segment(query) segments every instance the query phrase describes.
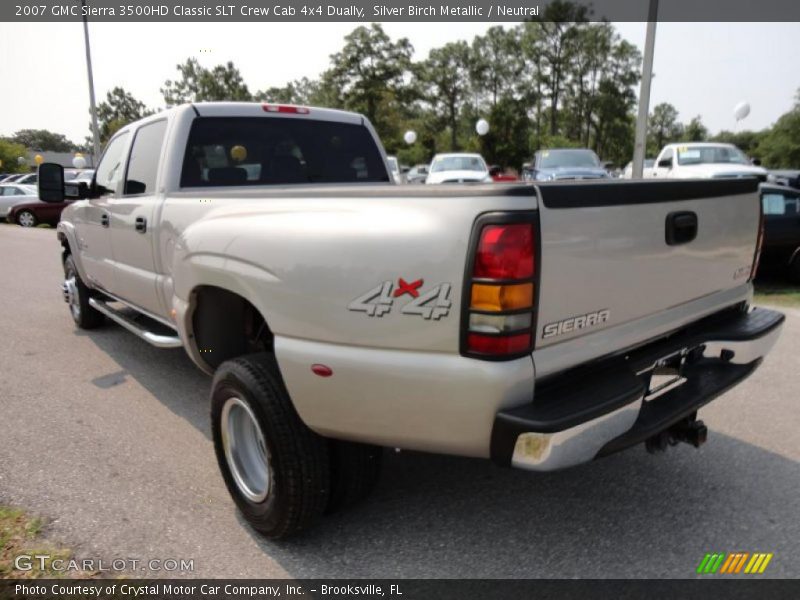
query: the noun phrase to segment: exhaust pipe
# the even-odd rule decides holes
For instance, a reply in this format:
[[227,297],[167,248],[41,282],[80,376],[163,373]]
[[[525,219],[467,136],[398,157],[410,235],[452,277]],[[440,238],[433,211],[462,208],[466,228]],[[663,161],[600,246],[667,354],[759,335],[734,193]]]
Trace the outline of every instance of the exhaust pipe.
[[687,443],[697,448],[706,442],[708,435],[708,430],[703,421],[696,419],[696,412],[689,417],[682,420],[663,431],[646,440],[645,445],[648,452],[652,454],[665,451],[668,447],[677,445],[680,442]]

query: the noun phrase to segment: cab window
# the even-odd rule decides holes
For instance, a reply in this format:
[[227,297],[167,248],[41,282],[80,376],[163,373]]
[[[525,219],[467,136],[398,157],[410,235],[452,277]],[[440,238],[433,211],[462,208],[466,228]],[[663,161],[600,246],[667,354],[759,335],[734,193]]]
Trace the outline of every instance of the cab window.
[[119,182],[123,175],[123,153],[129,133],[125,132],[112,139],[107,146],[97,167],[95,174],[95,185],[100,195],[114,193]]

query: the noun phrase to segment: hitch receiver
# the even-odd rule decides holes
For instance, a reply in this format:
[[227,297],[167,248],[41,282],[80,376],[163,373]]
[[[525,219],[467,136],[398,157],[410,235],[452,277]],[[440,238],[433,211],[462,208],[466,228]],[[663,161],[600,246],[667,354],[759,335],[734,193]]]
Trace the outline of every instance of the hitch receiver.
[[668,428],[646,440],[645,444],[646,448],[649,453],[656,453],[665,451],[669,446],[673,446],[680,442],[684,442],[698,448],[707,441],[708,430],[703,421],[696,419],[696,413],[694,413]]

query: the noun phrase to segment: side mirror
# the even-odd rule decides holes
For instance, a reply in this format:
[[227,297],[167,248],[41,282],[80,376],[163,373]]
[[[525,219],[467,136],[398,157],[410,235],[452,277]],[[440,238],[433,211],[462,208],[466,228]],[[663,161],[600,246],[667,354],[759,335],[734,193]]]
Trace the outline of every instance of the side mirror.
[[754,166],[761,166],[761,164],[762,164],[760,160],[761,159],[755,158],[751,161]]
[[660,168],[664,168],[671,169],[673,165],[672,159],[671,158],[667,158],[665,159],[659,160],[657,166]]
[[44,163],[39,166],[38,175],[38,191],[39,199],[44,202],[56,203],[63,202],[65,197],[64,170],[61,165],[54,163]]

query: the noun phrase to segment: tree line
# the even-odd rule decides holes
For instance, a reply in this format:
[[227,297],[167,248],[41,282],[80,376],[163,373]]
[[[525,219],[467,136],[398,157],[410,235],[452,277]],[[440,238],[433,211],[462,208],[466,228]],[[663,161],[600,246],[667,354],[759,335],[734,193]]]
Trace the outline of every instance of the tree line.
[[[621,167],[631,160],[641,63],[640,50],[620,37],[610,22],[590,22],[586,8],[566,3],[552,3],[540,18],[509,27],[494,26],[472,40],[447,43],[430,51],[427,56],[415,61],[413,46],[407,38],[391,39],[379,24],[358,27],[345,37],[342,48],[330,56],[328,68],[315,78],[305,77],[262,90],[251,90],[232,61],[206,69],[193,57],[178,65],[176,75],[159,88],[166,106],[189,102],[230,100],[301,104],[351,110],[365,114],[374,125],[388,152],[407,164],[427,162],[434,153],[460,150],[481,152],[489,163],[518,169],[539,147],[588,147],[603,159]],[[654,107],[649,117],[647,155],[653,157],[664,144],[674,141],[731,141],[770,167],[800,167],[800,94],[797,105],[770,128],[757,132],[722,132],[712,138],[698,115],[683,125],[674,106],[665,102]],[[114,87],[97,109],[102,144],[123,125],[154,112],[122,87]],[[29,129],[0,142],[14,143],[41,150],[77,147],[60,135]],[[480,117],[491,123],[488,135],[478,136],[473,128]],[[417,142],[409,146],[402,141],[406,130],[417,131]],[[83,145],[91,148],[91,137]]]

